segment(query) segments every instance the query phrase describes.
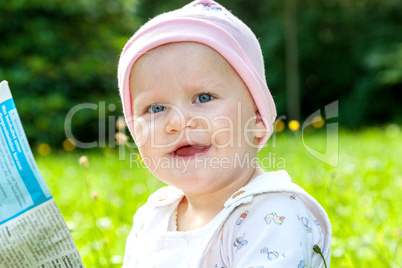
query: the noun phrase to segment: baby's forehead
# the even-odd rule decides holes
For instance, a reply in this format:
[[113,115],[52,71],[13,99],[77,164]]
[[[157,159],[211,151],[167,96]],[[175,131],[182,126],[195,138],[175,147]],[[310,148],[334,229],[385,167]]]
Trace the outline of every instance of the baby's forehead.
[[[189,59],[185,68],[196,68],[193,66],[204,66],[205,69],[210,70],[229,71],[230,74],[234,76],[238,76],[237,72],[223,56],[209,46],[200,43],[192,42],[177,42],[173,43],[168,43],[151,49],[141,55],[132,66],[130,73],[130,81],[137,79],[141,79],[145,74],[146,70],[152,70],[152,67],[161,62],[163,59],[170,62],[163,67],[168,68],[173,68],[177,67],[177,61],[184,58]],[[196,62],[191,62],[191,59],[197,59]]]
[[136,61],[132,67],[131,72],[140,65],[146,62],[151,64],[155,62],[162,57],[170,56],[174,57],[179,54],[200,54],[204,56],[201,62],[207,63],[212,58],[215,65],[230,65],[225,58],[212,48],[204,44],[199,43],[195,42],[175,42],[161,45],[151,49],[142,54]]

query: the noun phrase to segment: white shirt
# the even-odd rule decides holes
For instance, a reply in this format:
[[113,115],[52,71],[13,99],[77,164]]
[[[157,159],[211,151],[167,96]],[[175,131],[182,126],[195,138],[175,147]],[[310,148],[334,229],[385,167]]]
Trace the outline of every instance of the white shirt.
[[127,241],[123,268],[139,267],[143,268],[150,267],[176,268],[215,267],[219,268],[226,267],[253,268],[272,267],[295,267],[299,268],[324,267],[322,257],[317,253],[313,251],[313,246],[318,245],[321,249],[329,268],[330,261],[330,241],[332,232],[328,216],[318,202],[297,185],[291,182],[290,178],[285,171],[277,171],[264,174],[257,177],[236,192],[225,202],[223,210],[210,222],[205,226],[196,230],[185,232],[170,231],[169,226],[174,212],[183,195],[182,191],[171,186],[163,187],[150,196],[147,203],[137,211],[134,217],[134,224]]

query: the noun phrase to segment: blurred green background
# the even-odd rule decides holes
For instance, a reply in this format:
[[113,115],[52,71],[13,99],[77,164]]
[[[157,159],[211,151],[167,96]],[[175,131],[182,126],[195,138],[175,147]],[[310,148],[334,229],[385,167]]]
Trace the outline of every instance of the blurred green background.
[[[260,155],[265,156],[272,152],[277,153],[275,159],[285,159],[285,167],[294,180],[314,196],[328,211],[334,230],[332,267],[402,267],[402,220],[399,212],[402,181],[400,164],[402,111],[402,32],[401,28],[402,4],[397,0],[220,0],[222,4],[249,25],[260,41],[264,56],[268,84],[276,103],[279,117],[283,120],[277,122],[277,144],[263,150]],[[180,7],[190,1],[142,0],[43,0],[10,0],[0,2],[0,80],[8,80],[20,116],[41,170],[68,224],[87,267],[120,267],[125,243],[135,210],[146,201],[148,194],[162,185],[144,169],[131,166],[141,160],[129,161],[137,150],[121,146],[115,147],[115,133],[119,131],[129,134],[117,123],[122,115],[117,86],[117,66],[119,55],[125,43],[140,26],[154,15]],[[336,153],[339,163],[334,167],[313,157],[302,142],[302,133],[310,147],[325,153],[326,137],[325,129],[332,123],[339,124],[339,147]],[[324,112],[310,128],[302,128],[309,115],[338,100],[337,116],[326,122]],[[65,124],[71,122],[71,132],[79,142],[98,142],[92,149],[80,149],[76,141],[66,138]],[[90,165],[86,168],[79,165],[78,160],[83,154],[88,156]],[[76,105],[88,105],[70,116]],[[276,163],[266,169],[271,171],[281,167]]]

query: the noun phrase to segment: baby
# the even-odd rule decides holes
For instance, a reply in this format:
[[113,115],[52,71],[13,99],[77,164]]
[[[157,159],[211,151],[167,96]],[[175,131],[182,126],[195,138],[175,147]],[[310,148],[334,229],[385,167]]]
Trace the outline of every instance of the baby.
[[121,55],[118,70],[119,86],[126,120],[141,155],[149,170],[159,179],[169,185],[160,189],[151,195],[146,204],[137,211],[134,217],[134,226],[128,238],[123,267],[220,267],[325,267],[330,261],[331,226],[324,210],[314,199],[298,186],[293,184],[285,171],[265,173],[257,164],[257,154],[271,135],[276,114],[274,102],[266,84],[262,53],[256,37],[247,26],[223,7],[215,2],[207,0],[197,0],[177,10],[157,16],[141,27],[127,43]]

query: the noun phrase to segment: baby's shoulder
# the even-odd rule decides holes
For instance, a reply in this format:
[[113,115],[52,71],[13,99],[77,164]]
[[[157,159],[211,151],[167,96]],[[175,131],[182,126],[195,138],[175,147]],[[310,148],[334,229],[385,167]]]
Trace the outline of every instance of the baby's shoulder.
[[[234,229],[237,229],[242,226],[252,226],[252,228],[265,228],[265,226],[273,223],[277,225],[281,225],[285,222],[294,222],[302,218],[311,219],[309,220],[315,219],[314,215],[302,200],[296,194],[289,192],[263,192],[252,196],[249,202],[241,203],[237,206],[233,208],[232,212],[226,221],[225,225],[235,227]],[[286,223],[282,226],[288,226]]]
[[[259,228],[274,223],[283,226],[290,226],[296,224],[308,222],[318,226],[322,229],[324,235],[332,235],[331,226],[327,214],[320,204],[315,199],[299,186],[293,183],[286,171],[279,171],[266,173],[257,177],[248,184],[240,189],[229,198],[225,204],[225,209],[231,211],[225,222],[226,227],[232,226],[234,230],[240,227],[253,226],[250,228]],[[288,224],[281,224],[286,221]]]
[[179,202],[183,197],[184,193],[180,190],[172,186],[165,186],[160,188],[154,192],[148,197],[147,201],[140,209],[146,210],[147,209],[153,209],[161,207],[165,207],[170,206]]
[[254,199],[254,197],[261,195],[267,196],[267,194],[274,193],[290,193],[294,194],[299,193],[304,193],[304,190],[295,184],[291,182],[290,176],[288,175],[286,171],[278,171],[266,173],[255,178],[245,186],[240,189],[231,196],[225,203],[225,207],[236,206],[240,203],[247,203]]
[[313,267],[322,267],[317,265],[320,260],[313,251],[313,246],[318,244],[327,260],[330,256],[331,228],[328,217],[323,209],[316,200],[301,188],[292,182],[286,172],[278,172],[273,174],[268,173],[258,177],[232,195],[226,203],[226,208],[231,212],[223,224],[219,234],[218,252],[227,254],[225,261],[233,266],[237,264],[242,267],[250,267],[249,263],[263,263],[268,256],[269,260],[277,259],[279,267],[290,267],[290,263],[297,266],[300,260],[304,260]]
[[181,200],[183,196],[183,192],[175,187],[169,186],[164,187],[160,188],[153,193],[148,197],[147,202],[140,207],[135,214],[134,218],[135,217],[139,218],[144,216],[149,219],[150,213],[155,213],[155,211],[164,211],[164,208],[176,205]]

